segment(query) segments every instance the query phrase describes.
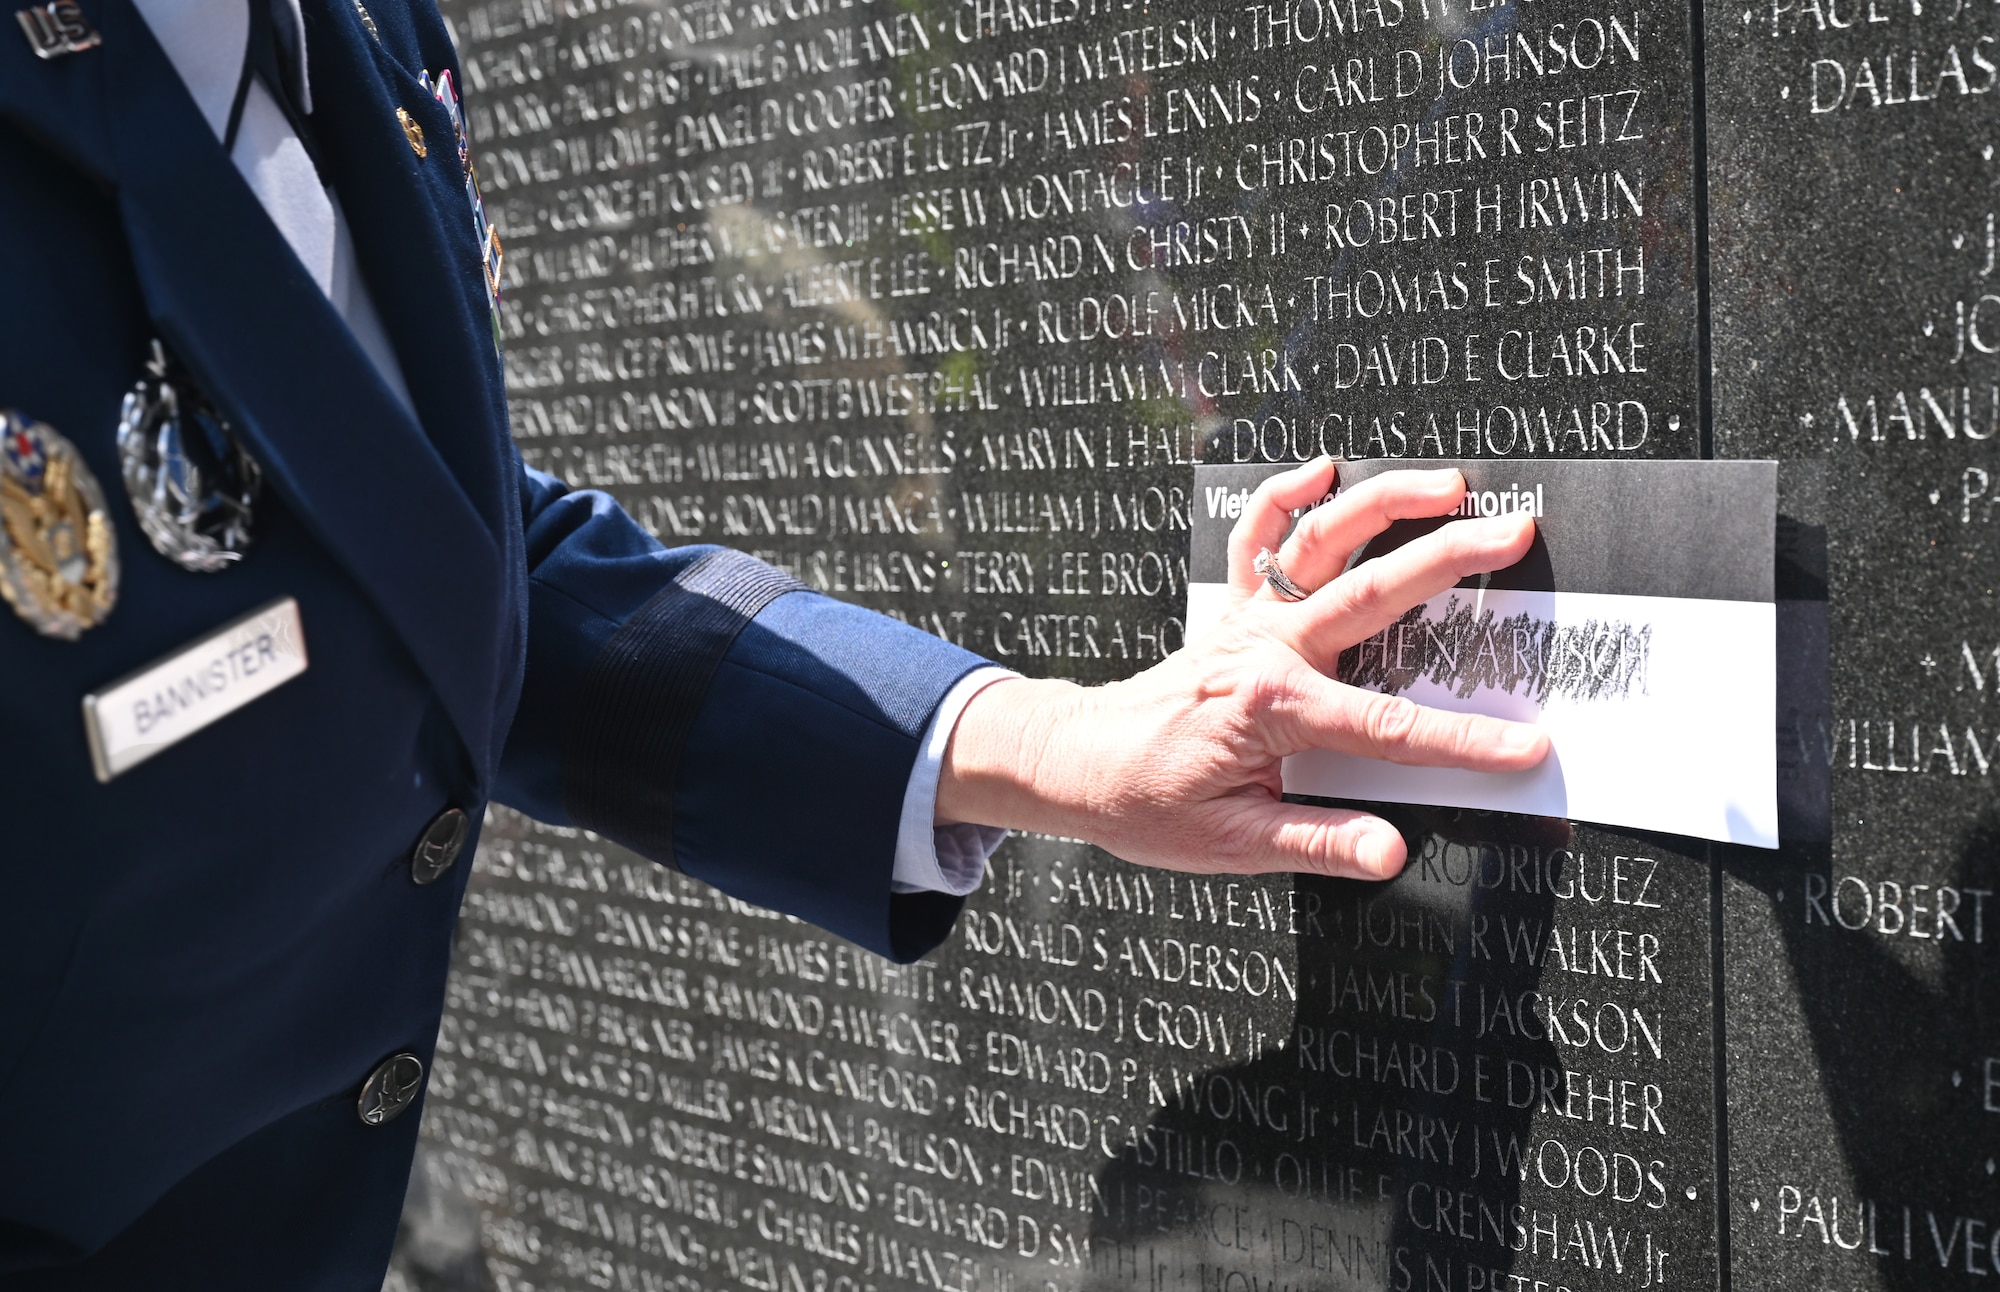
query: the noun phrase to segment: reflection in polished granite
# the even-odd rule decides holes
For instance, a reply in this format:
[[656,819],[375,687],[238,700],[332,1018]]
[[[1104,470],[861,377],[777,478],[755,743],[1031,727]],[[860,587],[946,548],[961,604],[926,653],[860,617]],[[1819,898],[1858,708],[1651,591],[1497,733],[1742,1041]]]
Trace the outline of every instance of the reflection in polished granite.
[[1069,840],[1014,838],[953,939],[929,964],[902,970],[572,832],[494,811],[471,883],[392,1288],[1015,1292],[1080,1286],[1242,1292],[1303,1288],[1927,1288],[1983,1285],[2000,1216],[2000,1047],[1984,922],[1997,860],[2000,311],[1991,264],[1995,120],[1981,89],[2000,8],[1963,2],[1739,7],[1440,0],[1272,0],[1225,9],[1077,1],[500,0],[446,5],[463,57],[475,160],[509,260],[503,322],[515,432],[528,462],[611,492],[668,542],[724,542],[1030,673],[1102,682],[1138,671],[1179,645],[1193,463],[1342,457],[1725,456],[1781,459],[1780,620],[1791,625],[1777,756],[1800,843],[1777,855],[1501,815],[1392,809],[1413,843],[1411,870],[1381,889],[1309,879],[1201,880],[1141,872]]

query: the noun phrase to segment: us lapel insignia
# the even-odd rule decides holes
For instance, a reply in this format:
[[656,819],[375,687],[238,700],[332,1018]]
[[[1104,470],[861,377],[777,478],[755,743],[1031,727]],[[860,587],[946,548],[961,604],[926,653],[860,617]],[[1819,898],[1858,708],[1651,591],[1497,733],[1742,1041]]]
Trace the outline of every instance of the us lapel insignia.
[[114,533],[102,491],[72,443],[49,426],[0,409],[0,594],[21,618],[44,635],[70,641],[103,622],[115,605],[119,575]]
[[33,50],[40,59],[49,60],[93,48],[101,44],[101,37],[74,0],[49,0],[51,2],[22,9],[15,15]]

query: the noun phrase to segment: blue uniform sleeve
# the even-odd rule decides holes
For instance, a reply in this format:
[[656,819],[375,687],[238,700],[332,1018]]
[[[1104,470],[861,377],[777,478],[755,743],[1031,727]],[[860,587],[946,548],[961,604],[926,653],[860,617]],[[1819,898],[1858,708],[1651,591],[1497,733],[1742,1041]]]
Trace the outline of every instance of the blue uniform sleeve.
[[496,798],[542,820],[587,828],[750,902],[798,916],[895,960],[913,960],[944,940],[963,902],[947,893],[892,893],[892,871],[904,794],[928,719],[955,682],[985,662],[964,650],[884,616],[813,593],[785,574],[738,552],[711,546],[664,548],[602,492],[571,490],[545,473],[522,468],[523,509],[529,574],[528,659],[520,707],[504,751]]

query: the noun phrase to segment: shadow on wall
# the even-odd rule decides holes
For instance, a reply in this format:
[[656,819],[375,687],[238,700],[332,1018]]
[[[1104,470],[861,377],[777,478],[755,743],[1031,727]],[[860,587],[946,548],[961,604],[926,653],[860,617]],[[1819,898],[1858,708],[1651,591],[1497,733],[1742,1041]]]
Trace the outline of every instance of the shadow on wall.
[[[2000,932],[2000,808],[1989,807],[1966,834],[1950,879],[1960,903],[1942,919],[1934,890],[1924,925],[1914,923],[1911,891],[1889,894],[1902,907],[1892,916],[1880,908],[1881,888],[1844,878],[1825,843],[1787,850],[1778,866],[1765,854],[1732,851],[1723,863],[1731,878],[1772,898],[1772,916],[1756,930],[1761,935],[1775,925],[1796,989],[1796,1002],[1773,1002],[1780,1011],[1798,1011],[1813,1051],[1788,1058],[1813,1070],[1838,1142],[1838,1154],[1759,1152],[1752,1138],[1761,1120],[1784,1131],[1772,1104],[1790,1091],[1751,1087],[1741,1071],[1732,1071],[1732,1155],[1738,1166],[1738,1198],[1764,1184],[1760,1213],[1737,1214],[1739,1267],[1772,1263],[1831,1281],[1871,1264],[1883,1292],[1927,1292],[1954,1277],[1966,1278],[1964,1217],[1988,1233],[2000,1179],[1988,1164],[2000,1157],[2000,1117],[1986,1115],[1985,1064],[2000,1061],[2000,999],[1994,994],[1991,942]],[[1890,1254],[1871,1257],[1854,1238],[1856,1211],[1872,1203],[1878,1212],[1875,1236]],[[1756,1011],[1754,974],[1739,964],[1731,1014]],[[1904,1204],[1912,1209],[1911,1256],[1902,1254]],[[1840,1196],[1839,1240],[1824,1221],[1834,1196]],[[1818,1227],[1805,1220],[1807,1202],[1817,1192]],[[1788,1200],[1795,1206],[1780,1237],[1778,1211]],[[1955,1249],[1948,1272],[1937,1259],[1938,1245]],[[1773,1196],[1786,1183],[1801,1191],[1794,1200]],[[1839,1195],[1841,1166],[1856,1193]],[[1745,1032],[1732,1021],[1732,1051]],[[1892,953],[1900,939],[1910,958]]]
[[[1515,1001],[1539,985],[1544,966],[1471,959],[1468,930],[1476,916],[1549,924],[1554,896],[1439,881],[1441,857],[1503,865],[1511,849],[1563,847],[1570,829],[1562,820],[1371,804],[1403,828],[1413,858],[1402,877],[1387,886],[1298,876],[1299,892],[1315,894],[1327,918],[1323,935],[1297,937],[1298,1004],[1289,1036],[1245,1064],[1202,1074],[1176,1092],[1126,1151],[1098,1175],[1108,1212],[1092,1229],[1090,1284],[1199,1286],[1205,1292],[1248,1292],[1268,1286],[1386,1288],[1449,1286],[1501,1286],[1513,1260],[1489,1224],[1504,1224],[1520,1194],[1519,1155],[1529,1149],[1533,1101],[1474,1102],[1471,1054],[1477,986]],[[1562,1066],[1552,1041],[1487,1036],[1476,1047],[1507,1057],[1517,1092]],[[1460,1190],[1473,1192],[1487,1209],[1463,1214],[1452,1201]],[[1454,1026],[1450,980],[1466,984]],[[1504,1071],[1488,1090],[1506,1090]]]

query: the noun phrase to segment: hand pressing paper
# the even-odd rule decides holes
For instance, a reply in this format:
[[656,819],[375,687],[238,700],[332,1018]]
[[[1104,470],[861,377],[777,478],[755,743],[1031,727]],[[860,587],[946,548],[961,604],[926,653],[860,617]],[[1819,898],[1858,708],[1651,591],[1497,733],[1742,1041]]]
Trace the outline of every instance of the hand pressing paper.
[[[1508,570],[1474,578],[1426,602],[1340,658],[1339,680],[1427,705],[1539,723],[1554,747],[1545,763],[1526,773],[1492,774],[1406,766],[1319,750],[1284,762],[1284,790],[1294,794],[1499,810],[1614,824],[1771,848],[1778,846],[1775,728],[1777,650],[1773,588],[1776,475],[1775,463],[1698,461],[1376,461],[1340,463],[1340,488],[1403,467],[1459,468],[1469,485],[1461,517],[1525,510],[1536,517],[1540,536],[1526,559]],[[1285,465],[1196,467],[1187,630],[1193,639],[1228,605],[1226,538],[1250,491]],[[1458,517],[1398,522],[1354,558],[1369,559]]]

